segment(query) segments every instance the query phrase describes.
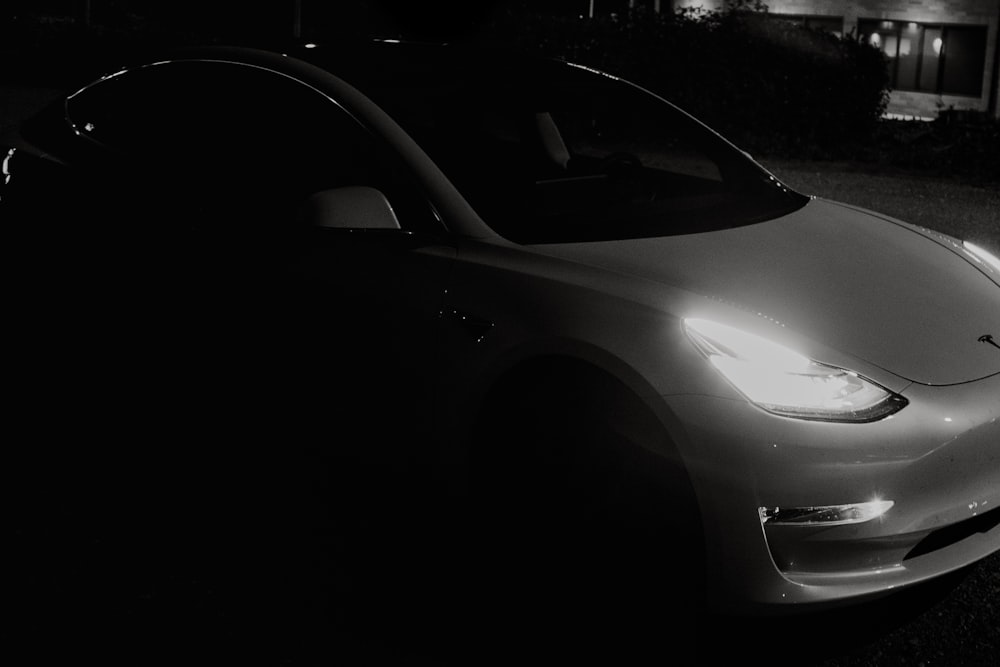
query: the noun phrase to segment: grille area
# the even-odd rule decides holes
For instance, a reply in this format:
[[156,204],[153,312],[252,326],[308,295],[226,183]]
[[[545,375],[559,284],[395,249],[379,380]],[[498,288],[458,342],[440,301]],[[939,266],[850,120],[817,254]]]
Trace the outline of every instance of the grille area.
[[996,508],[978,516],[960,522],[931,532],[913,547],[904,557],[904,561],[945,548],[977,533],[986,533],[1000,524],[1000,508]]

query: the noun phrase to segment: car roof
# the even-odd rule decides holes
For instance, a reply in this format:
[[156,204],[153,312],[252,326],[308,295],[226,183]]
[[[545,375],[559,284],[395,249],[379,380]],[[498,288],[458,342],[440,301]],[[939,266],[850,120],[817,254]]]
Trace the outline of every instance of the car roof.
[[475,88],[506,85],[520,88],[543,87],[552,81],[574,76],[581,68],[565,61],[535,55],[503,45],[435,44],[382,40],[354,46],[324,45],[298,46],[283,52],[320,67],[363,89],[368,88],[418,86],[428,88],[443,86]]
[[554,65],[565,64],[556,59],[541,57],[506,45],[472,44],[441,44],[421,42],[409,42],[397,40],[375,40],[359,44],[310,44],[296,45],[280,51],[321,66],[335,64],[366,76],[380,73],[405,72],[431,72],[435,71],[450,73],[481,71],[496,72],[505,71],[527,75],[535,68],[547,62]]
[[[389,141],[418,178],[440,213],[447,219],[450,231],[469,237],[499,239],[495,231],[481,219],[437,165],[397,122],[380,107],[377,99],[370,95],[371,79],[365,76],[390,75],[397,71],[389,62],[404,63],[403,50],[387,51],[376,44],[366,48],[349,48],[324,49],[313,55],[313,49],[288,48],[281,52],[239,47],[198,47],[178,50],[160,60],[146,58],[145,63],[188,61],[224,61],[259,67],[293,77],[326,95],[376,133]],[[429,56],[442,63],[449,58],[446,51],[433,50],[441,56]],[[314,56],[306,60],[299,57],[302,53]],[[361,57],[365,53],[386,55]]]

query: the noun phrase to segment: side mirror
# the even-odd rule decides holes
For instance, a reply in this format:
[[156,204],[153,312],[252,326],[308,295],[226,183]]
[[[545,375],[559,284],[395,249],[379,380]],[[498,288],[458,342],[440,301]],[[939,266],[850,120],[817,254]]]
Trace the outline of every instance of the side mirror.
[[345,229],[402,229],[388,199],[378,189],[362,186],[348,186],[320,191],[309,196],[300,206],[298,212],[298,220],[308,226]]

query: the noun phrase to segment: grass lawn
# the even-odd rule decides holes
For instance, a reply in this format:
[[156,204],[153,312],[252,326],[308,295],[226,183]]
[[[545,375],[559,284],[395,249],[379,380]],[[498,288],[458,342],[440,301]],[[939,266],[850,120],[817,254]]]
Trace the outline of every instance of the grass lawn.
[[1000,249],[1000,182],[990,186],[972,186],[956,180],[884,168],[874,165],[837,162],[815,162],[765,159],[759,161],[787,184],[805,194],[815,195],[859,206],[909,222]]

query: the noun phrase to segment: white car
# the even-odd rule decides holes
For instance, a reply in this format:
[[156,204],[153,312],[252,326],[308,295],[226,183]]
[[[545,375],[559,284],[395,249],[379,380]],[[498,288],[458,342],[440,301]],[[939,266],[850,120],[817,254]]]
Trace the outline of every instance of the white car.
[[[3,213],[10,220],[71,220],[67,207],[98,207],[108,224],[75,231],[91,248],[83,258],[67,243],[49,267],[76,276],[62,302],[105,314],[128,329],[111,348],[102,333],[80,334],[139,389],[122,392],[123,416],[184,420],[196,412],[279,443],[322,436],[322,448],[349,449],[365,464],[360,483],[384,529],[412,535],[430,522],[422,497],[443,489],[477,511],[460,522],[438,503],[449,536],[494,565],[477,573],[514,586],[517,573],[538,573],[562,593],[595,587],[602,573],[634,594],[656,594],[682,580],[717,609],[791,609],[865,600],[963,568],[1000,548],[1000,262],[983,247],[843,204],[799,195],[707,127],[657,96],[616,77],[583,67],[440,47],[385,43],[354,57],[318,47],[289,55],[237,49],[192,51],[122,69],[85,86],[25,126],[4,160]],[[187,381],[183,399],[164,391],[165,378]]]

